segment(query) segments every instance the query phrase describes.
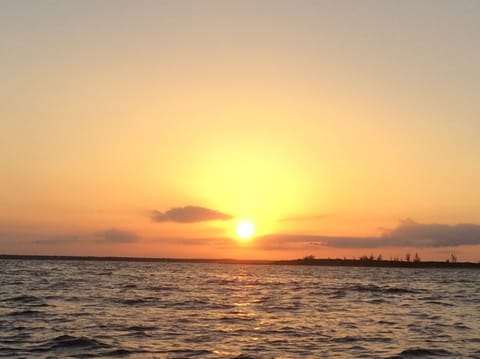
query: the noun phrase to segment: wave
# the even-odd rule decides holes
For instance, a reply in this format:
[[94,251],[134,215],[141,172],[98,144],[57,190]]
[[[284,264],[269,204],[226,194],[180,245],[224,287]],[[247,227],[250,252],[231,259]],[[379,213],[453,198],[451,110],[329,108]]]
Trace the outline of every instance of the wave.
[[22,304],[27,304],[30,306],[34,306],[39,307],[48,306],[48,304],[42,299],[35,296],[29,295],[20,295],[18,296],[12,297],[0,300],[0,302],[10,303],[15,304],[21,303]]
[[143,350],[136,349],[138,350],[131,350],[122,348],[118,348],[110,351],[105,352],[102,354],[93,356],[96,357],[102,356],[105,357],[127,357],[138,354],[147,354],[151,352]]
[[183,358],[196,357],[210,355],[214,354],[214,352],[209,350],[201,349],[174,349],[176,350],[171,350],[167,351],[168,357],[179,358]]
[[345,290],[361,292],[381,293],[384,294],[412,294],[419,293],[419,291],[405,288],[392,287],[386,286],[379,286],[371,284],[366,285],[360,284],[355,284],[344,288]]
[[111,348],[111,346],[99,341],[92,338],[81,336],[83,337],[78,337],[67,335],[62,335],[51,339],[36,347],[31,349],[33,351],[47,351],[63,349],[80,349],[89,350],[105,348]]
[[449,351],[444,349],[435,349],[417,348],[413,348],[411,349],[407,349],[403,351],[399,354],[395,356],[391,357],[391,359],[397,359],[417,357],[430,357],[432,356],[436,357],[440,356],[447,357],[454,357],[455,355]]
[[40,311],[32,310],[28,309],[26,310],[19,310],[11,312],[6,314],[8,316],[19,317],[23,316],[36,317],[40,316],[45,315],[45,313]]
[[150,331],[157,330],[160,328],[156,326],[139,325],[136,325],[127,327],[126,328],[122,330],[129,331]]
[[136,298],[132,299],[122,299],[120,300],[116,299],[115,301],[120,304],[131,306],[131,305],[135,306],[142,305],[148,305],[151,301],[153,299],[147,298]]

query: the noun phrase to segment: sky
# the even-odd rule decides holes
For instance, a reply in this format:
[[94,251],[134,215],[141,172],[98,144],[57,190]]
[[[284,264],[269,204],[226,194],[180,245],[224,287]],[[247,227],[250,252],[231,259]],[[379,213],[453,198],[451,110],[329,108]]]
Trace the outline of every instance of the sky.
[[[418,253],[423,260],[444,260],[454,253],[460,261],[480,261],[480,1],[385,1],[313,1],[304,0],[224,1],[164,0],[2,1],[0,8],[0,254],[30,254],[204,258],[292,259],[307,256],[342,258],[381,253],[384,258]],[[256,232],[250,240],[239,240],[234,229],[241,220],[250,220]]]

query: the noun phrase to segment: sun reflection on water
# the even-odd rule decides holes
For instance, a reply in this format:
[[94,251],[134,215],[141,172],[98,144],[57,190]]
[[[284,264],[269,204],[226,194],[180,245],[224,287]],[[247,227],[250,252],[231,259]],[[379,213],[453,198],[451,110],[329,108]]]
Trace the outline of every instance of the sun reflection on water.
[[[40,263],[22,268],[6,267],[1,278],[0,304],[8,331],[13,338],[11,325],[21,326],[40,345],[62,348],[71,342],[76,356],[83,357],[87,353],[100,358],[117,349],[134,357],[158,356],[165,357],[290,357],[394,357],[411,347],[425,347],[449,357],[475,357],[479,323],[476,319],[480,300],[476,272],[441,271],[441,281],[434,271],[418,271],[409,273],[416,279],[407,278],[401,269],[319,268],[271,266],[184,264],[96,263],[88,266],[72,263],[56,263],[43,267]],[[25,290],[19,295],[18,281],[25,283]],[[40,320],[55,329],[43,326],[41,331],[37,330]],[[69,336],[58,336],[59,330]]]

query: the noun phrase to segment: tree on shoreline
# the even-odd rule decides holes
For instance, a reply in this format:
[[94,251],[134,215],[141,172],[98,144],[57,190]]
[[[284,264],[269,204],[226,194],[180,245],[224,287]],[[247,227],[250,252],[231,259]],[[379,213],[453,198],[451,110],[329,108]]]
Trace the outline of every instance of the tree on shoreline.
[[421,260],[418,254],[419,253],[415,253],[415,255],[413,259],[414,264],[415,263],[417,263],[421,262]]
[[447,263],[457,263],[458,259],[458,257],[453,253],[452,252],[449,259],[447,259]]

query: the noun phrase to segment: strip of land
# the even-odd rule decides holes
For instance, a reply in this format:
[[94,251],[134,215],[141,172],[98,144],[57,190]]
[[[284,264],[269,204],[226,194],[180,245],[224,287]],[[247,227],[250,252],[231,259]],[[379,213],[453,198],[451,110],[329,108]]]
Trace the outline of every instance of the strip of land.
[[0,254],[0,260],[36,260],[59,261],[89,261],[142,262],[159,262],[182,263],[242,264],[255,265],[297,265],[320,266],[364,267],[391,267],[414,268],[473,268],[480,269],[480,263],[466,262],[456,262],[424,261],[417,262],[411,261],[394,260],[360,259],[319,259],[306,257],[302,259],[284,260],[277,261],[273,260],[249,260],[227,259],[206,259],[184,258],[153,258],[131,257],[108,257],[86,256],[62,256],[40,255],[22,255]]

